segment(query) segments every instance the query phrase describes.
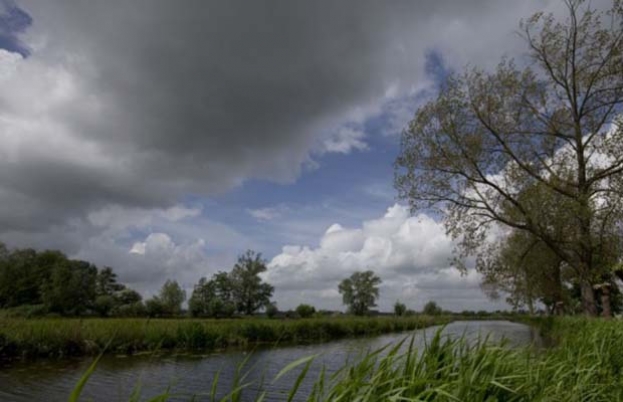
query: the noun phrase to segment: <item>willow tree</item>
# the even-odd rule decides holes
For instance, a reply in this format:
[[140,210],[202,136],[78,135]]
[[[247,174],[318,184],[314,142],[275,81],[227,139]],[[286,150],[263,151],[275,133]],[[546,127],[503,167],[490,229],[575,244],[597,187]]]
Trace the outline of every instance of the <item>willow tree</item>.
[[[476,68],[450,76],[436,98],[419,109],[402,136],[402,150],[396,162],[396,187],[414,210],[428,209],[442,214],[448,231],[457,240],[457,263],[467,256],[481,254],[491,226],[499,226],[527,232],[539,240],[572,269],[581,285],[584,312],[594,316],[597,312],[593,287],[601,282],[605,268],[595,258],[603,244],[602,239],[615,237],[621,220],[623,156],[623,4],[617,0],[607,12],[598,11],[582,0],[567,0],[568,16],[559,22],[552,15],[536,14],[519,25],[528,50],[526,58],[519,61],[503,60],[493,72]],[[571,217],[573,230],[562,234],[553,229],[550,219],[539,219],[539,207],[520,195],[537,185],[563,199],[567,212],[560,216]],[[505,214],[510,208],[515,212],[511,215]]]
[[492,249],[492,258],[487,259],[487,263],[480,262],[479,267],[483,275],[482,288],[489,297],[497,300],[501,294],[508,296],[506,300],[515,309],[526,307],[532,315],[535,311],[535,306],[539,301],[547,307],[550,314],[555,313],[559,314],[569,305],[569,298],[563,283],[564,265],[559,257],[540,241],[525,231],[514,231]]

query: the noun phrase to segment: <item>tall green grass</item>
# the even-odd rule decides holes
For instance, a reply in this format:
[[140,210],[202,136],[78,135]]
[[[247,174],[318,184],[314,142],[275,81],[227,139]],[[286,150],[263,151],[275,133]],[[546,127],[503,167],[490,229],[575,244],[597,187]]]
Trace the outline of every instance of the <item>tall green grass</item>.
[[[365,402],[374,401],[558,401],[582,402],[589,401],[623,401],[623,322],[580,319],[558,319],[547,330],[559,340],[557,345],[549,349],[521,348],[509,348],[501,344],[492,344],[485,339],[474,341],[444,338],[439,330],[422,351],[415,349],[413,339],[407,339],[408,345],[398,344],[367,353],[354,364],[346,364],[337,372],[329,374],[323,369],[315,382],[311,393],[303,396],[299,391],[299,386],[306,376],[313,357],[301,359],[285,367],[277,377],[293,371],[298,373],[286,400]],[[250,400],[242,396],[253,384],[245,381],[243,375],[227,396],[217,398],[214,392],[202,394],[214,401],[234,401]],[[258,401],[265,400],[270,396],[268,391],[254,391]],[[167,390],[158,400],[167,400],[170,394]],[[212,384],[212,390],[216,389],[217,377]]]
[[417,329],[450,322],[453,318],[417,316],[404,318],[386,317],[335,317],[298,320],[272,320],[259,318],[220,320],[198,319],[104,319],[93,318],[85,319],[54,318],[36,319],[0,318],[0,358],[8,359],[24,357],[57,357],[99,354],[108,343],[107,353],[128,354],[144,351],[174,350],[207,351],[233,347],[252,347],[259,344],[286,344],[319,342],[348,337],[366,336]]

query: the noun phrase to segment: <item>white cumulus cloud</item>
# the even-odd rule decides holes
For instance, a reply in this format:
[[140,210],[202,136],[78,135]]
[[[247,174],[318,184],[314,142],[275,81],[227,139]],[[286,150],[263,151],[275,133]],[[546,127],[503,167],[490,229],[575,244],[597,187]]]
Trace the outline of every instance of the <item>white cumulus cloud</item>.
[[446,234],[443,225],[427,215],[411,216],[407,207],[396,204],[388,209],[382,217],[366,221],[358,228],[346,228],[337,223],[330,226],[319,240],[319,246],[315,248],[298,245],[283,246],[282,252],[271,260],[265,279],[276,287],[278,300],[284,309],[303,302],[315,303],[322,308],[338,308],[341,299],[336,291],[339,282],[356,271],[372,270],[383,279],[379,306],[383,310],[389,310],[398,298],[413,308],[419,308],[428,300],[437,300],[443,307],[456,310],[490,308],[501,308],[486,300],[479,288],[480,277],[473,269],[463,275],[449,264],[452,254],[453,242]]

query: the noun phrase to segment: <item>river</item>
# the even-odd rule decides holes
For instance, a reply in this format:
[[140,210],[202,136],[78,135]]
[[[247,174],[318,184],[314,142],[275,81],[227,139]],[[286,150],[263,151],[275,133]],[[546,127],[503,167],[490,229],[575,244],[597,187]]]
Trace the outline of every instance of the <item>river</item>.
[[[299,391],[300,396],[308,394],[322,367],[326,367],[327,372],[335,371],[367,350],[373,350],[404,339],[412,333],[399,333],[368,338],[346,339],[317,344],[258,349],[252,352],[234,351],[202,355],[183,354],[158,356],[148,355],[127,357],[105,356],[100,362],[83,391],[83,400],[92,400],[96,402],[127,401],[135,387],[139,384],[143,401],[164,392],[169,386],[171,391],[184,395],[171,400],[188,400],[191,394],[209,394],[214,376],[219,373],[218,395],[222,395],[231,389],[236,373],[236,368],[246,359],[246,371],[250,371],[247,379],[258,383],[265,377],[265,389],[269,390],[269,401],[284,400],[283,392],[290,389],[300,369],[295,370],[273,384],[271,382],[278,372],[289,363],[306,356],[318,355]],[[15,362],[0,368],[0,401],[14,402],[31,401],[66,401],[73,388],[92,361],[92,357],[72,360],[41,360],[33,362]],[[460,321],[447,325],[444,329],[444,334],[453,337],[465,336],[472,340],[488,334],[494,342],[505,337],[509,342],[509,347],[526,345],[536,341],[533,329],[525,325],[504,321]],[[414,331],[416,346],[420,348],[439,328],[432,327],[427,329]],[[246,390],[242,400],[254,401],[257,387]],[[195,400],[210,400],[206,395]]]

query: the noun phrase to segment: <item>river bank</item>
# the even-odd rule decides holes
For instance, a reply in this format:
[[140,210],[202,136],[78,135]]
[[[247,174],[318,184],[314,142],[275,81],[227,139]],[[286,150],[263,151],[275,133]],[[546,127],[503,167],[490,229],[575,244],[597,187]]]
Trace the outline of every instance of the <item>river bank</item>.
[[[267,392],[266,401],[286,401],[305,364],[292,368],[275,382],[277,375],[292,363],[314,357],[299,386],[294,401],[304,401],[312,392],[315,384],[324,372],[326,387],[331,383],[330,378],[347,365],[351,366],[364,359],[382,358],[391,352],[389,348],[369,357],[370,353],[388,345],[396,345],[406,339],[398,353],[405,353],[408,349],[413,334],[413,349],[421,353],[434,338],[437,331],[442,329],[444,337],[455,339],[464,337],[473,343],[489,334],[491,343],[504,338],[509,340],[509,347],[520,347],[533,343],[535,331],[526,325],[498,320],[494,321],[458,321],[442,326],[435,326],[408,332],[390,333],[375,336],[346,338],[319,343],[299,344],[273,346],[266,343],[251,350],[233,349],[210,353],[175,351],[154,354],[142,353],[126,357],[110,354],[101,357],[86,384],[79,400],[91,400],[95,402],[152,400],[168,390],[170,399],[177,401],[219,401],[239,386],[244,385],[244,390],[234,401],[245,402],[257,401],[258,393]],[[27,402],[35,400],[65,400],[93,362],[93,356],[61,359],[38,359],[34,361],[14,361],[0,370],[0,400]],[[136,388],[140,388],[140,398],[131,399]],[[216,382],[215,399],[211,397],[213,382]]]
[[[346,339],[317,344],[257,348],[251,353],[236,351],[207,354],[175,354],[145,355],[123,358],[112,355],[103,356],[91,370],[93,358],[52,360],[44,359],[31,363],[24,362],[0,372],[0,399],[20,401],[41,400],[63,400],[82,383],[82,398],[95,401],[175,400],[252,402],[260,400],[283,401],[287,400],[320,402],[338,400],[380,401],[393,400],[467,401],[623,401],[623,322],[569,317],[532,320],[533,326],[505,321],[461,321],[414,331],[410,335],[396,334]],[[538,331],[556,341],[554,346],[544,348],[535,342]],[[500,344],[501,338],[509,341]]]
[[58,358],[74,356],[97,355],[101,353],[130,355],[142,352],[148,352],[178,350],[207,352],[232,348],[249,348],[263,344],[283,345],[312,343],[352,337],[370,336],[388,333],[408,331],[448,323],[461,318],[456,316],[419,316],[408,317],[334,317],[288,320],[271,320],[263,318],[249,318],[224,320],[202,319],[105,319],[95,318],[79,319],[69,318],[29,319],[7,318],[0,319],[0,359],[7,360],[41,358]]

